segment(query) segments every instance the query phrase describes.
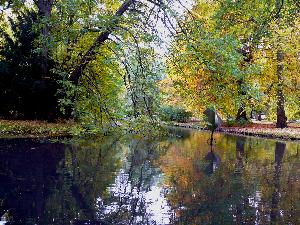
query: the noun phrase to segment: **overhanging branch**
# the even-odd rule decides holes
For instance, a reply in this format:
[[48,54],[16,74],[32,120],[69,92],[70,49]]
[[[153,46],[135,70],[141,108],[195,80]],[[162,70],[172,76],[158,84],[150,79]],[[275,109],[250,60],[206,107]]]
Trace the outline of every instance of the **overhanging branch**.
[[99,35],[93,44],[89,49],[83,56],[80,61],[80,62],[71,74],[70,79],[74,84],[78,84],[83,72],[89,62],[93,60],[96,54],[96,50],[102,45],[104,44],[106,40],[108,40],[109,35],[115,30],[118,24],[120,17],[137,1],[135,0],[128,0],[122,4],[115,14],[112,22],[110,26],[106,28],[107,29],[99,34]]

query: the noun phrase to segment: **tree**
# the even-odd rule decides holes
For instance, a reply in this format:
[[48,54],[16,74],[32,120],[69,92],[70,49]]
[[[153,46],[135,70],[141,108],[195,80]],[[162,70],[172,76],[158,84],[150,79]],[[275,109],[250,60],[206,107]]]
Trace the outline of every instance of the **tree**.
[[[127,104],[133,107],[136,116],[145,114],[149,116],[154,114],[154,108],[158,101],[154,95],[157,91],[156,82],[161,74],[161,68],[160,63],[153,63],[155,55],[153,48],[154,43],[159,39],[156,27],[157,20],[162,20],[170,9],[164,1],[151,1],[143,2],[134,0],[122,2],[103,1],[103,5],[99,8],[99,3],[95,1],[67,1],[63,0],[57,1],[35,0],[33,6],[23,1],[17,2],[24,8],[31,8],[37,12],[38,16],[31,29],[37,35],[33,42],[33,52],[40,53],[41,79],[46,81],[60,78],[57,96],[65,109],[67,117],[90,114],[92,118],[100,112],[105,112],[106,116],[113,118],[112,114],[117,115],[116,111],[121,111],[124,117],[122,107]],[[102,75],[107,78],[110,71],[114,75],[110,82],[103,82]],[[5,1],[6,7],[11,7],[14,15],[16,4]],[[120,93],[115,99],[112,94],[106,95],[110,89]],[[87,96],[89,100],[84,108],[82,104]],[[101,70],[98,65],[102,65],[105,69]],[[81,108],[80,112],[71,112]],[[119,81],[124,80],[123,86]],[[90,112],[83,113],[83,109]],[[116,105],[121,106],[116,109]],[[130,98],[126,100],[125,96]]]
[[[204,1],[200,1],[194,8],[190,15],[181,22],[181,26],[185,28],[185,33],[176,36],[170,59],[170,73],[174,78],[174,83],[178,85],[178,89],[183,95],[187,105],[193,102],[191,107],[199,111],[203,111],[207,106],[212,105],[225,116],[231,116],[236,114],[237,119],[246,118],[244,109],[248,104],[249,96],[254,95],[256,91],[252,86],[252,78],[257,72],[255,66],[251,63],[251,59],[247,51],[247,43],[243,43],[240,38],[223,29],[223,31],[217,27],[218,20],[214,19],[214,15],[218,10],[218,4]],[[208,6],[212,10],[207,13]]]
[[1,67],[0,77],[1,81],[1,116],[7,117],[33,119],[51,119],[55,113],[56,98],[55,94],[56,90],[56,81],[51,79],[46,80],[41,77],[40,71],[42,58],[35,50],[35,41],[38,35],[33,31],[37,18],[37,13],[30,11],[20,12],[16,15],[16,19],[10,19],[9,21],[11,32],[3,30],[1,32],[4,42],[0,49],[1,61],[2,66]]
[[[298,91],[290,92],[286,92],[289,81],[292,77],[289,71],[292,68],[293,60],[298,57],[292,53],[292,48],[281,48],[288,43],[292,43],[291,39],[297,37],[297,33],[292,33],[291,29],[297,24],[297,15],[299,9],[295,1],[253,1],[249,2],[245,1],[236,2],[226,1],[222,1],[221,9],[218,13],[218,17],[225,23],[220,23],[221,26],[231,32],[246,37],[252,50],[253,62],[261,66],[261,76],[257,76],[255,83],[259,85],[262,97],[260,103],[257,100],[256,105],[261,105],[258,109],[258,111],[270,109],[276,104],[277,127],[285,127],[287,121],[285,108],[285,99],[292,99],[288,96]],[[276,70],[271,69],[267,63],[262,64],[262,60],[267,60],[269,64],[273,59],[267,57],[275,57],[277,61]],[[287,102],[291,104],[288,108],[293,111],[294,102]],[[257,56],[257,52],[265,51],[264,55]],[[289,55],[289,59],[284,59],[285,54]],[[276,91],[276,98],[274,98],[274,91]],[[293,73],[299,73],[294,69]],[[264,102],[265,106],[262,106],[261,102]],[[270,55],[266,56],[267,50]],[[270,74],[273,72],[276,77]],[[266,83],[261,82],[268,80]],[[271,51],[275,54],[270,54]]]
[[[225,0],[216,2],[212,1],[199,1],[185,18],[181,21],[181,25],[187,31],[176,36],[170,59],[170,73],[173,77],[173,84],[178,86],[177,90],[187,107],[191,107],[196,111],[203,110],[212,103],[224,116],[247,120],[247,112],[253,110],[267,112],[271,120],[274,113],[279,112],[278,118],[283,115],[285,98],[288,99],[288,114],[295,117],[297,110],[296,104],[298,97],[294,96],[298,89],[298,85],[294,86],[290,85],[292,81],[298,83],[294,75],[299,73],[294,63],[299,60],[294,50],[297,37],[297,7],[294,1],[288,1],[281,10],[284,15],[280,26],[276,25],[277,18],[281,11],[274,9],[275,1],[229,1]],[[272,57],[283,43],[285,43],[284,51],[288,58],[283,58],[279,70],[283,81],[278,83],[278,70],[274,71],[275,62]],[[208,14],[206,8],[211,7]],[[286,67],[283,72],[283,63]],[[294,90],[287,92],[288,88]]]

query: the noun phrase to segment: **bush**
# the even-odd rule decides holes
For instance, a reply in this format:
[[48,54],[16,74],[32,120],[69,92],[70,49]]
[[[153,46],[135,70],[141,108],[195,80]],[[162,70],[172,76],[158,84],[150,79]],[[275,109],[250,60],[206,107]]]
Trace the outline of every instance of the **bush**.
[[238,120],[237,123],[239,126],[243,127],[248,125],[249,123],[249,121],[242,118],[243,119]]
[[186,122],[191,118],[192,114],[192,113],[187,111],[184,109],[174,106],[163,106],[160,110],[160,119],[164,121],[171,121],[182,122]]
[[239,127],[243,127],[249,124],[249,121],[245,120],[246,119],[241,119],[237,121],[234,119],[230,118],[229,120],[228,118],[225,124],[225,126],[230,127],[235,127],[235,126]]
[[232,127],[236,125],[236,121],[234,119],[230,118],[229,120],[228,118],[225,124],[225,126]]

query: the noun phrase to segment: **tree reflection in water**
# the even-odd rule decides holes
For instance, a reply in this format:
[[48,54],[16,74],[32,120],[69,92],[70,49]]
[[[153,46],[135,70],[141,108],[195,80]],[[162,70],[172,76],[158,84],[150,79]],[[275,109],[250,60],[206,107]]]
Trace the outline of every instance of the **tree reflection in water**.
[[[152,165],[164,150],[163,145],[154,141],[138,140],[133,138],[125,140],[120,140],[113,137],[108,137],[97,140],[74,140],[69,144],[53,144],[49,142],[43,143],[35,141],[25,145],[23,139],[15,147],[13,153],[5,141],[2,146],[0,153],[9,163],[2,162],[1,167],[2,182],[10,179],[9,185],[1,187],[0,199],[7,204],[2,204],[2,215],[6,212],[6,218],[12,223],[31,224],[129,224],[169,223],[169,208],[161,189],[162,175],[159,167]],[[26,193],[18,192],[25,186],[29,197],[26,201],[21,200]],[[52,154],[56,157],[53,160],[48,156]],[[38,178],[37,184],[30,181]],[[21,171],[21,178],[15,176]],[[29,207],[33,203],[35,211]],[[15,171],[15,173],[9,172],[9,170]],[[16,182],[19,178],[22,182]],[[38,203],[34,203],[37,197]],[[23,151],[28,155],[24,156]],[[18,199],[18,203],[13,202]]]
[[[283,156],[284,156],[286,146],[285,143],[277,142],[276,142],[275,155],[275,161],[274,176],[273,180],[274,186],[274,191],[272,195],[272,204],[270,216],[271,220],[271,224],[277,224],[277,222],[280,216],[280,210],[279,206],[280,198],[280,179]],[[281,221],[282,224],[285,221]]]
[[132,137],[122,138],[110,137],[94,139],[85,139],[73,140],[65,144],[39,140],[21,139],[0,140],[0,204],[0,211],[11,224],[56,224],[60,225],[67,224],[79,225],[84,224],[277,224],[300,224],[300,169],[299,144],[290,142],[278,142],[270,140],[216,134],[216,146],[212,149],[207,143],[209,133],[184,130],[175,130],[171,139],[158,141],[138,139]]
[[159,157],[159,152],[157,144],[152,142],[131,140],[129,147],[130,150],[124,165],[119,171],[114,183],[110,186],[108,190],[110,194],[107,198],[102,199],[98,198],[99,210],[101,217],[113,224],[150,224],[157,223],[162,224],[169,223],[169,210],[168,205],[161,192],[162,190],[159,184],[162,180],[162,177],[160,169],[152,165],[152,162]]
[[158,157],[160,152],[158,144],[159,143],[133,139],[129,141],[122,141],[111,138],[99,142],[81,141],[68,147],[66,157],[61,168],[62,180],[56,193],[51,196],[48,201],[50,211],[59,209],[53,205],[61,200],[59,212],[49,212],[49,218],[55,218],[58,224],[66,223],[76,218],[74,224],[83,224],[88,223],[99,224],[146,224],[157,221],[164,222],[168,215],[164,217],[158,216],[163,214],[155,207],[167,207],[167,203],[161,195],[161,188],[159,187],[162,177],[159,168],[153,166],[152,163]]
[[[171,223],[176,224],[294,224],[300,224],[300,184],[300,166],[297,151],[299,144],[291,143],[286,144],[270,140],[222,135],[217,136],[217,145],[212,152],[209,146],[205,144],[205,140],[208,135],[201,133],[192,133],[191,137],[177,142],[171,146],[168,152],[161,159],[163,171],[168,179],[166,184],[170,190],[167,197],[176,214]],[[213,167],[213,163],[220,161],[218,167]],[[216,160],[219,155],[221,160]]]

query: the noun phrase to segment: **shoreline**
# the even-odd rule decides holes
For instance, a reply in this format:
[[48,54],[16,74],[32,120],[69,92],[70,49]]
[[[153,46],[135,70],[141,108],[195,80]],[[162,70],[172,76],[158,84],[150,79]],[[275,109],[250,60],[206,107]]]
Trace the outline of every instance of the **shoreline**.
[[[51,123],[44,121],[32,120],[34,121],[26,120],[0,120],[0,138],[57,138],[74,137],[74,131],[78,129],[77,124],[73,121],[67,121],[63,122]],[[300,127],[291,127],[282,129],[278,128],[270,127],[265,127],[262,125],[255,127],[222,127],[215,132],[236,135],[240,135],[244,136],[266,138],[271,139],[275,139],[285,141],[300,141]],[[184,123],[173,122],[169,123],[163,122],[164,125],[191,129],[201,131],[206,131],[208,130],[196,122]]]
[[[221,128],[216,131],[216,132],[221,133],[235,135],[240,135],[244,136],[255,137],[271,139],[275,139],[285,141],[300,141],[300,128],[282,128],[284,129],[276,128],[263,128],[261,129],[245,127],[221,127]],[[175,123],[171,124],[168,124],[172,126],[185,128],[197,130],[201,131],[205,130],[208,131],[207,129],[198,125],[189,123]]]

